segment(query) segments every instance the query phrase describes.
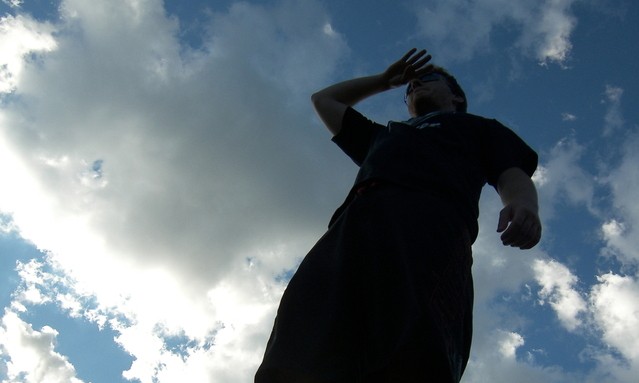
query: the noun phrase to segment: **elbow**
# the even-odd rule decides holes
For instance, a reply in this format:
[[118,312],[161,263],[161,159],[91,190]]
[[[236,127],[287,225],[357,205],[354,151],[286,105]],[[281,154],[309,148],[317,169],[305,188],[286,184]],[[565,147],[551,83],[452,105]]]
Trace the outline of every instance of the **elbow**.
[[317,108],[318,105],[321,104],[322,97],[321,92],[316,92],[311,95],[311,101],[315,108]]
[[331,103],[329,99],[324,95],[320,92],[313,93],[311,96],[311,102],[315,110],[320,116],[323,115],[330,106]]

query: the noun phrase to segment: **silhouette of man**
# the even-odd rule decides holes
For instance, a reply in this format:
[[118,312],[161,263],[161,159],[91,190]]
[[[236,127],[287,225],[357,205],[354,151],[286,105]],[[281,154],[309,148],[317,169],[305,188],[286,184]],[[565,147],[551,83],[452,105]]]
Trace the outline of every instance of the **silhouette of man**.
[[[284,293],[262,363],[255,376],[256,383],[372,383],[459,382],[469,357],[472,332],[473,287],[471,273],[471,246],[478,234],[478,203],[482,187],[487,183],[496,189],[504,205],[500,213],[497,230],[504,245],[528,250],[539,242],[541,233],[536,190],[530,178],[537,167],[537,155],[517,135],[497,121],[466,113],[466,96],[454,77],[443,69],[432,64],[426,50],[412,49],[381,73],[337,83],[313,94],[312,101],[318,115],[334,136],[333,141],[361,167],[354,185],[342,206],[336,211],[325,234],[305,257]],[[411,118],[405,121],[391,121],[385,126],[371,121],[352,108],[364,98],[407,84],[405,99]]]

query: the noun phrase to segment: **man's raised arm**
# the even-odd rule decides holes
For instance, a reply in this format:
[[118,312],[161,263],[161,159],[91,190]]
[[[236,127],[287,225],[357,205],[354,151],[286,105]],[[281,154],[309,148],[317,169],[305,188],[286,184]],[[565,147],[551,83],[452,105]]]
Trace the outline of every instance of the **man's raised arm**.
[[428,70],[428,62],[432,57],[426,54],[426,50],[417,51],[414,47],[399,60],[389,66],[384,72],[370,76],[357,78],[332,85],[313,94],[311,98],[316,112],[332,134],[337,135],[341,129],[344,113],[349,106],[353,106],[357,103],[368,97],[405,84]]

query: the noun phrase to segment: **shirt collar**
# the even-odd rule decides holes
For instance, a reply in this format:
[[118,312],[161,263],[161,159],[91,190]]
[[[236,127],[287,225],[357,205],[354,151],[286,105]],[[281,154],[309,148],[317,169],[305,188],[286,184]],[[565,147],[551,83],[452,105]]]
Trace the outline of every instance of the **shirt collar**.
[[404,121],[401,121],[401,123],[412,126],[416,126],[420,125],[431,118],[444,114],[448,114],[456,112],[442,111],[436,111],[423,115],[414,117]]

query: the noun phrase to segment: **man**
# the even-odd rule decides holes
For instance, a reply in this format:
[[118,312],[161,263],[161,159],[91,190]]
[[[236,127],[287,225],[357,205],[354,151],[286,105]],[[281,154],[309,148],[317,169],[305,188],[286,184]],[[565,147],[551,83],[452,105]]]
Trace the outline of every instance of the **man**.
[[[503,202],[497,229],[504,245],[528,249],[536,245],[541,236],[536,190],[530,178],[537,166],[537,155],[516,135],[498,122],[466,113],[466,96],[456,80],[444,70],[429,63],[431,56],[424,50],[412,49],[380,74],[353,79],[330,86],[314,94],[312,100],[318,115],[334,135],[333,139],[360,167],[355,183],[346,200],[333,217],[326,233],[306,256],[285,291],[263,361],[256,375],[256,383],[352,383],[357,382],[376,383],[459,382],[469,357],[471,339],[473,290],[471,271],[471,246],[477,235],[478,203],[482,187],[487,183],[496,188]],[[367,97],[407,84],[405,99],[411,119],[401,122],[390,121],[387,127],[370,121],[351,107]]]

